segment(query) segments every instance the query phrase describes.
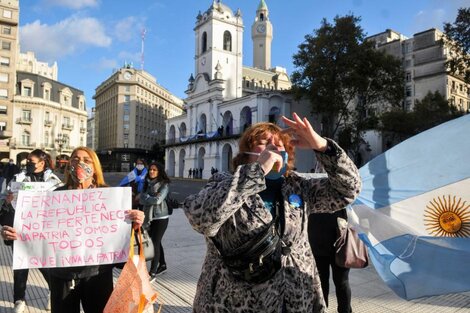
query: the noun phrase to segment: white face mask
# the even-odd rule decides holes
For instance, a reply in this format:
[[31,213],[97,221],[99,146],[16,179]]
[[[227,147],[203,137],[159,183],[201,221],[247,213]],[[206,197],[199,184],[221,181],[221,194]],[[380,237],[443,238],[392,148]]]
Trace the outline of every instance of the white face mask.
[[142,171],[144,169],[144,165],[142,164],[138,164],[137,166],[136,164],[136,169],[140,171]]

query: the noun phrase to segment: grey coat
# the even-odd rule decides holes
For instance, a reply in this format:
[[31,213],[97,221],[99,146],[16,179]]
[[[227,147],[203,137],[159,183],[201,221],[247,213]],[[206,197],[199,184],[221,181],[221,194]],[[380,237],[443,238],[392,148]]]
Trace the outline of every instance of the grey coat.
[[[284,203],[285,226],[282,240],[292,248],[290,254],[281,256],[282,268],[269,280],[260,284],[252,284],[234,279],[223,263],[213,242],[207,237],[213,237],[224,251],[229,251],[247,242],[261,232],[272,219],[270,212],[265,209],[263,201],[258,193],[266,188],[264,174],[260,164],[256,162],[239,166],[233,175],[226,173],[216,174],[199,194],[188,197],[183,206],[186,215],[195,230],[206,236],[207,251],[198,284],[192,312],[202,313],[209,312],[235,312],[239,313],[264,312],[281,312],[284,305],[287,313],[325,312],[326,308],[321,289],[320,281],[308,240],[307,229],[308,215],[313,212],[333,212],[341,209],[353,201],[360,191],[361,183],[357,168],[342,149],[336,143],[331,142],[336,153],[330,155],[316,152],[317,158],[324,166],[328,174],[328,178],[312,178],[311,176],[292,172],[286,178],[282,188]],[[289,203],[289,195],[299,195],[302,201],[299,208]]]
[[144,215],[145,213],[144,227],[148,225],[152,220],[164,218],[169,216],[167,204],[165,200],[168,194],[169,190],[168,183],[164,182],[159,182],[155,179],[153,180],[147,179],[145,186],[146,187],[139,197],[139,202],[143,207]]

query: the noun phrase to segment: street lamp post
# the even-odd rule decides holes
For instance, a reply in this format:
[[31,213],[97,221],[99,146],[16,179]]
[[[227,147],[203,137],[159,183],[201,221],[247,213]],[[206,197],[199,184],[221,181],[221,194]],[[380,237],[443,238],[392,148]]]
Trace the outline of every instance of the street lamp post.
[[57,143],[59,150],[59,166],[61,170],[62,168],[62,161],[61,163],[62,157],[62,149],[65,144],[67,140],[66,136],[65,136],[61,133],[60,132],[55,140],[56,144]]

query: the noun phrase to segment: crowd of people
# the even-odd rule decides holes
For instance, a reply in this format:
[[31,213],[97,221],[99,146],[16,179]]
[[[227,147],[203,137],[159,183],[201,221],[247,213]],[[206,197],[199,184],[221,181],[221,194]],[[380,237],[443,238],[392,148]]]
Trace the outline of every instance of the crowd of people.
[[[282,117],[286,130],[272,123],[260,123],[247,127],[240,139],[238,154],[233,158],[233,172],[221,172],[212,166],[210,179],[201,191],[186,198],[182,207],[191,226],[206,237],[207,249],[193,305],[193,312],[325,312],[328,306],[329,272],[331,266],[338,300],[338,313],[351,312],[351,292],[348,280],[349,270],[335,265],[333,243],[336,238],[336,217],[346,217],[345,207],[360,193],[361,183],[357,168],[344,151],[335,141],[320,136],[312,127],[308,120],[293,113],[293,119]],[[170,181],[163,164],[137,159],[133,170],[124,177],[118,186],[131,186],[133,196],[126,215],[135,229],[142,228],[153,241],[154,257],[148,266],[149,279],[153,280],[168,269],[161,241],[169,224],[170,212],[167,202],[170,187]],[[77,267],[59,267],[40,270],[50,290],[50,309],[54,312],[80,312],[80,306],[87,312],[102,312],[113,289],[112,265],[92,265]],[[99,159],[94,151],[83,146],[74,150],[67,165],[63,182],[53,174],[54,165],[47,153],[36,149],[28,155],[26,169],[9,178],[4,173],[16,172],[13,167],[3,168],[3,175],[10,185],[12,181],[51,182],[51,190],[87,189],[109,187],[105,182]],[[14,208],[12,204],[13,195],[7,186],[1,204],[2,237],[8,245],[18,238],[17,230],[13,226]],[[327,174],[320,177],[295,171],[295,149],[312,149],[316,159]],[[28,269],[14,271],[14,297],[15,312],[25,312],[25,294]],[[188,174],[189,178],[202,178],[203,168],[190,168]]]

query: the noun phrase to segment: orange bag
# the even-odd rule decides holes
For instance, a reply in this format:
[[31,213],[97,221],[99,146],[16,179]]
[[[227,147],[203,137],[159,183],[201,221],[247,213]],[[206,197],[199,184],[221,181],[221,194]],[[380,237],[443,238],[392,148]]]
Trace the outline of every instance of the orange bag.
[[[140,252],[138,258],[137,266],[134,261],[134,228],[132,231],[130,242],[130,251],[128,260],[124,266],[113,291],[109,299],[103,312],[106,313],[153,313],[153,303],[156,302],[158,295],[153,289],[150,283],[142,246],[142,234],[140,228],[138,233],[140,240]],[[161,305],[159,311],[161,310]]]

